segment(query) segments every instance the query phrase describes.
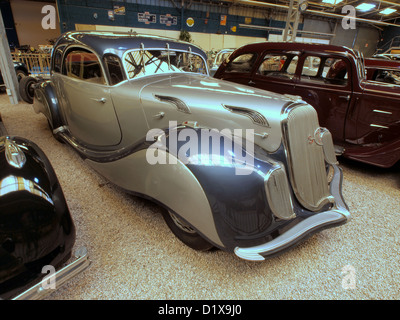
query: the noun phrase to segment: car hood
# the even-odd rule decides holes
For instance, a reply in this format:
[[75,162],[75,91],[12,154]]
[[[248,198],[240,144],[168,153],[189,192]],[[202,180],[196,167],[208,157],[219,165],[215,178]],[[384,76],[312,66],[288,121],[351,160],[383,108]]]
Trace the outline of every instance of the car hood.
[[140,91],[140,97],[145,111],[149,105],[166,103],[160,97],[178,99],[191,110],[184,119],[188,121],[196,121],[200,126],[219,130],[228,129],[250,129],[254,130],[256,143],[271,152],[275,151],[280,147],[282,133],[281,129],[282,111],[287,105],[297,102],[302,102],[301,98],[297,96],[283,95],[247,86],[196,74],[171,74],[166,76],[147,77]]

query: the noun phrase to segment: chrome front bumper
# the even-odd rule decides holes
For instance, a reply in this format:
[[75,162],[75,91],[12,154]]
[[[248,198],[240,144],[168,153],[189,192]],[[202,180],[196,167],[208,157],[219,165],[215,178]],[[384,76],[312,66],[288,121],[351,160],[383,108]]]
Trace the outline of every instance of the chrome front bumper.
[[246,260],[255,261],[263,261],[266,257],[289,248],[317,230],[345,223],[351,218],[350,214],[341,193],[341,189],[343,176],[341,168],[334,164],[334,175],[330,187],[330,191],[335,200],[335,204],[333,208],[328,211],[318,213],[300,222],[288,231],[267,243],[252,247],[244,248],[236,247],[233,252],[239,257]]
[[85,247],[81,247],[75,252],[75,256],[76,260],[61,269],[53,275],[44,277],[44,279],[24,292],[17,296],[11,300],[37,300],[41,299],[47,295],[52,293],[57,289],[51,289],[49,288],[45,289],[43,285],[50,277],[54,277],[56,288],[58,288],[77,275],[84,270],[90,265],[90,261],[88,258],[87,250]]

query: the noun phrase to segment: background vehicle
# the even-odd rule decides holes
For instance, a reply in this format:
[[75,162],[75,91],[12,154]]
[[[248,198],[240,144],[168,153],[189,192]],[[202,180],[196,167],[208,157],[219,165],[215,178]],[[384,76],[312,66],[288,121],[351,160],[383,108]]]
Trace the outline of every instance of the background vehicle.
[[[29,72],[25,64],[20,62],[14,62],[14,67],[17,77],[19,83],[22,79],[23,78],[29,75]],[[1,73],[1,69],[0,71],[0,87],[4,86],[4,80]]]
[[400,85],[400,61],[391,60],[375,59],[365,59],[366,76],[368,80],[372,80],[375,81]]
[[297,95],[313,106],[317,111],[320,124],[328,129],[332,134],[337,153],[352,159],[381,167],[390,167],[400,160],[400,130],[398,124],[400,117],[399,99],[400,95],[400,87],[366,79],[364,60],[358,53],[349,48],[319,44],[277,43],[258,43],[244,46],[238,49],[230,56],[229,61],[224,62],[216,72],[215,77],[220,79],[248,85],[254,88],[259,88],[285,94]]

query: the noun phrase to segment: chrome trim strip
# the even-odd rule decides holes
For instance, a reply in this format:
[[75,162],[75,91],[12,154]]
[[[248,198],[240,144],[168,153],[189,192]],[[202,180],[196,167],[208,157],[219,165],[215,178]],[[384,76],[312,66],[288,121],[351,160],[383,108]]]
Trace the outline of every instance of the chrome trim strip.
[[330,186],[330,190],[335,199],[335,205],[331,210],[318,213],[302,221],[286,232],[273,240],[267,243],[252,247],[246,248],[235,247],[234,252],[239,258],[252,261],[264,261],[266,256],[270,255],[286,248],[298,242],[306,235],[316,229],[332,224],[346,222],[350,220],[351,216],[341,194],[341,187],[343,176],[342,170],[338,166],[334,165],[334,176]]
[[392,115],[392,112],[380,110],[378,109],[374,109],[373,112],[386,114],[391,115]]
[[[90,260],[88,258],[87,249],[84,247],[80,247],[75,253],[76,260],[55,273],[56,285],[58,288],[77,275],[87,268],[90,264]],[[53,293],[55,289],[46,289],[42,287],[43,280],[38,283],[19,295],[13,298],[12,300],[38,300],[49,294]]]
[[381,128],[385,129],[389,129],[389,127],[375,124],[370,124],[371,127]]

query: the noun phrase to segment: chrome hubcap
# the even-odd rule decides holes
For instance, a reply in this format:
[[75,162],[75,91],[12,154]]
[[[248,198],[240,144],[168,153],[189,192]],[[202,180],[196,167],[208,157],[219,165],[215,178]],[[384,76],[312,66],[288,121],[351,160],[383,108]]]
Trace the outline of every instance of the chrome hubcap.
[[176,225],[182,230],[188,233],[192,233],[193,234],[197,232],[192,228],[192,227],[185,223],[181,220],[174,214],[170,212],[169,213],[169,214],[175,224]]

